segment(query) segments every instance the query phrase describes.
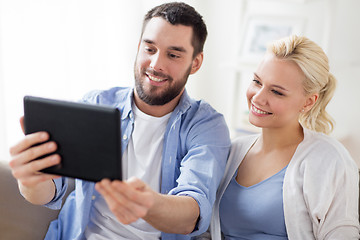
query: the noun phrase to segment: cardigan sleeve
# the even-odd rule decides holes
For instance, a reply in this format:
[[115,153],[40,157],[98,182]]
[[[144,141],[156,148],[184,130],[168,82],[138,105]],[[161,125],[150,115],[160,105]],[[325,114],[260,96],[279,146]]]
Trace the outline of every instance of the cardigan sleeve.
[[303,165],[303,192],[305,203],[307,206],[312,223],[314,235],[316,239],[359,239],[358,201],[359,195],[359,179],[358,168],[348,152],[339,142],[316,142],[308,154],[311,159],[310,161],[305,161]]

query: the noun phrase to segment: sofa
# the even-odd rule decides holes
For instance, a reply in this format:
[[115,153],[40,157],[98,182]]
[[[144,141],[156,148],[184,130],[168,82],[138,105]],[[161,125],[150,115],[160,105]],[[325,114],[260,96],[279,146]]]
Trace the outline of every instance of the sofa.
[[[45,207],[34,205],[26,201],[20,194],[17,186],[17,182],[13,177],[7,162],[3,161],[0,161],[0,240],[37,240],[44,239],[46,233],[50,222],[57,218],[59,211],[49,209]],[[74,189],[74,181],[70,179],[67,195]]]
[[[20,194],[18,189],[16,180],[13,177],[7,162],[0,161],[0,240],[38,240],[43,239],[47,231],[50,222],[57,218],[59,211],[52,210],[42,206],[38,206],[28,203]],[[69,186],[67,192],[67,196],[74,188],[74,180],[69,180]],[[360,198],[359,200],[359,207],[360,205]]]

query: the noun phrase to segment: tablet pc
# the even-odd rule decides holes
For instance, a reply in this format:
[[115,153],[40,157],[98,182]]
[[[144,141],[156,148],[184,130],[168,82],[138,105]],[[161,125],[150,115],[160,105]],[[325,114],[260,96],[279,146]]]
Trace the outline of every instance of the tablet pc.
[[49,133],[51,140],[56,142],[58,147],[57,152],[61,157],[61,164],[41,170],[42,172],[92,181],[96,182],[104,178],[108,178],[112,180],[117,179],[121,180],[121,162],[120,113],[118,109],[114,107],[50,99],[31,96],[24,96],[24,122],[25,134],[28,134],[40,131],[45,131]]

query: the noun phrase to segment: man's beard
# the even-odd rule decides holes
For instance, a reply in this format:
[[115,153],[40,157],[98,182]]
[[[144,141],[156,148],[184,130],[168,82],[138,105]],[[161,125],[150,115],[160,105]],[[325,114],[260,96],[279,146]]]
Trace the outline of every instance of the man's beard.
[[[188,69],[182,78],[173,85],[172,86],[173,79],[171,76],[162,74],[151,69],[142,68],[139,73],[137,66],[135,65],[134,69],[135,81],[135,87],[138,95],[141,100],[150,105],[165,105],[179,95],[185,86],[186,83],[191,71],[191,65]],[[143,78],[147,78],[145,73],[148,73],[154,76],[162,77],[167,79],[168,83],[171,85],[167,87],[167,89],[162,89],[161,93],[159,94],[156,93],[159,87],[155,86],[149,85],[150,90],[145,90],[143,83]]]

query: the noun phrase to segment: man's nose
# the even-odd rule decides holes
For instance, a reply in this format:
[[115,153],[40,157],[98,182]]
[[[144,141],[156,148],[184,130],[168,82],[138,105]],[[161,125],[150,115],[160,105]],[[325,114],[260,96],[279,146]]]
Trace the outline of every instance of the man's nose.
[[158,72],[164,71],[165,67],[165,63],[164,58],[159,52],[155,54],[151,57],[150,67],[156,71],[160,71]]

